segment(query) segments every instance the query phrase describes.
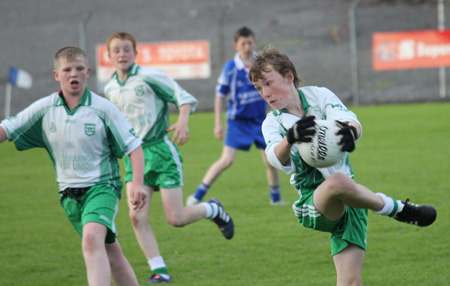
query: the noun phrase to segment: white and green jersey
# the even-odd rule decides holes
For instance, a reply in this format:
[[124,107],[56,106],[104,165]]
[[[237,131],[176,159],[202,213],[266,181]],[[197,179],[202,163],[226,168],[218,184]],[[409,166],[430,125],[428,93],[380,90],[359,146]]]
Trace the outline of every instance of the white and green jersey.
[[175,81],[161,70],[151,68],[141,67],[134,63],[131,68],[127,78],[124,82],[120,82],[116,73],[113,74],[112,78],[105,86],[104,91],[105,97],[118,107],[134,128],[139,137],[145,142],[152,141],[163,138],[169,125],[169,109],[168,102],[172,102],[178,108],[184,104],[191,104],[191,113],[195,111],[199,101],[187,92]]
[[[339,171],[353,178],[353,171],[350,164],[348,153],[339,163],[327,168],[314,168],[308,165],[301,160],[298,150],[294,145],[291,151],[290,161],[286,165],[282,165],[275,154],[274,148],[282,139],[286,134],[287,130],[291,128],[301,118],[295,115],[289,113],[285,110],[274,110],[267,115],[265,120],[262,125],[262,130],[267,146],[265,151],[269,162],[276,168],[288,174],[292,174],[291,179],[291,183],[298,192],[301,197],[311,192],[328,177],[333,173]],[[347,109],[337,96],[327,88],[312,86],[306,86],[298,89],[305,116],[315,115],[316,120],[324,120],[355,121],[359,123],[355,114]]]
[[25,150],[36,147],[45,148],[50,156],[55,169],[59,192],[69,187],[75,188],[87,187],[99,184],[107,184],[119,190],[122,186],[120,179],[118,158],[130,153],[141,145],[141,140],[136,136],[132,127],[116,107],[107,100],[93,93],[87,89],[76,108],[69,110],[58,93],[54,93],[37,101],[15,116],[5,119],[1,124],[7,135],[8,140],[13,142],[18,150]]

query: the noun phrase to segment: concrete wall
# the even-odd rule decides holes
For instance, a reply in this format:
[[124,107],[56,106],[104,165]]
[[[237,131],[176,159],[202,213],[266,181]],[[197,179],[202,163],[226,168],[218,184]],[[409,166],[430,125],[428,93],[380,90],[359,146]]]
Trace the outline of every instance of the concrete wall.
[[[92,76],[89,83],[91,90],[102,93],[96,89],[95,66],[95,46],[105,42],[107,37],[114,32],[127,31],[135,35],[139,42],[149,42],[193,40],[208,40],[211,44],[211,78],[198,80],[183,80],[178,82],[198,98],[200,110],[211,110],[214,102],[214,86],[224,61],[233,56],[233,34],[237,28],[246,25],[254,30],[258,41],[258,50],[269,44],[288,54],[296,65],[299,73],[307,85],[327,86],[347,104],[352,103],[348,17],[348,8],[353,1],[347,0],[273,0],[130,0],[126,1],[112,0],[85,0],[81,1],[55,0],[1,0],[0,5],[0,118],[3,117],[5,83],[8,77],[8,67],[11,65],[29,72],[35,81],[31,90],[13,88],[11,113],[15,114],[35,100],[59,89],[59,85],[53,78],[52,58],[57,49],[67,45],[80,45],[79,25],[86,20],[86,48],[92,68]],[[435,1],[385,1],[361,0],[356,13],[359,63],[361,104],[373,104],[395,102],[436,101],[439,97],[437,69],[430,69],[384,72],[373,72],[371,64],[371,36],[372,32],[437,29],[437,10]],[[450,20],[450,7],[447,1],[446,18]]]

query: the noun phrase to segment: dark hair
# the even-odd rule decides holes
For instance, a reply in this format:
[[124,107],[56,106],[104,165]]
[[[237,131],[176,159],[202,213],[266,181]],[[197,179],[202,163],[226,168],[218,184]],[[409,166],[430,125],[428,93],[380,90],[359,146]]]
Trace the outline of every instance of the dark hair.
[[255,38],[255,36],[252,30],[245,26],[243,27],[242,27],[235,32],[234,39],[236,43],[240,37],[247,37],[251,36],[251,37]]
[[264,48],[262,52],[259,52],[253,61],[248,75],[250,80],[253,82],[263,78],[263,73],[269,73],[272,69],[276,71],[284,77],[290,72],[292,73],[294,78],[293,82],[295,87],[298,88],[300,84],[303,80],[297,75],[296,69],[294,65],[288,57],[287,55],[280,53],[278,49],[273,48],[269,45]]

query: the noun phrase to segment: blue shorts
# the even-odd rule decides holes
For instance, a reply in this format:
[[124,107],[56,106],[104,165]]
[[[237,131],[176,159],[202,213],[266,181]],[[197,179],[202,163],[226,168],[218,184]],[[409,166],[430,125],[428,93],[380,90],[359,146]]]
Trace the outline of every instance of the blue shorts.
[[227,124],[227,129],[225,141],[224,145],[240,150],[248,151],[253,143],[255,144],[258,149],[265,149],[266,146],[264,138],[262,133],[261,126],[264,119],[261,120],[257,119],[228,119]]

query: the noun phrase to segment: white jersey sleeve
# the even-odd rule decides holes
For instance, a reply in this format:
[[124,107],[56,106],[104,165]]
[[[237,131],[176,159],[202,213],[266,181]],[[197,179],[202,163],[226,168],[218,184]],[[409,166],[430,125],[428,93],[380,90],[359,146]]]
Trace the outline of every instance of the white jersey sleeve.
[[182,105],[187,104],[191,104],[191,114],[195,111],[198,105],[198,100],[184,89],[171,77],[166,74],[162,71],[158,69],[152,69],[140,68],[142,69],[139,73],[144,79],[156,92],[157,96],[165,101],[169,102],[173,102],[178,108]]
[[282,126],[277,120],[275,116],[271,113],[269,113],[264,121],[262,125],[262,132],[266,142],[266,147],[265,152],[269,163],[274,167],[282,171],[287,174],[291,174],[295,173],[296,169],[291,157],[287,164],[283,165],[279,160],[275,153],[275,146],[280,143],[284,136],[286,132]]
[[46,148],[46,143],[44,139],[42,127],[42,121],[48,110],[52,108],[56,101],[56,93],[54,95],[42,98],[33,103],[13,117],[6,118],[1,124],[6,134],[8,141],[13,141],[18,150],[26,150],[32,148],[38,147]]

